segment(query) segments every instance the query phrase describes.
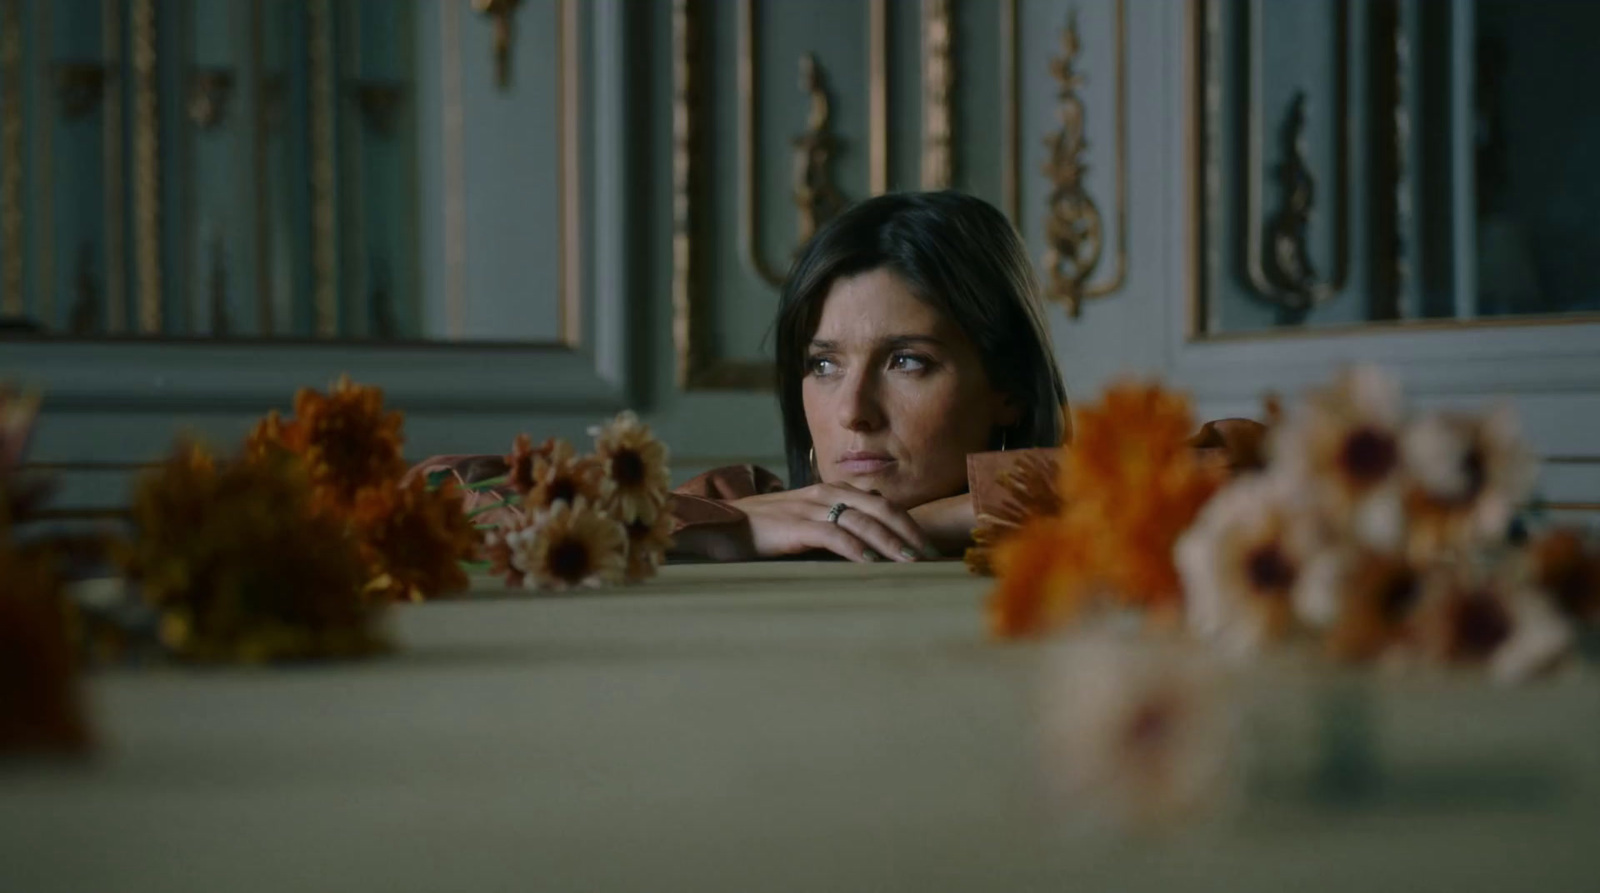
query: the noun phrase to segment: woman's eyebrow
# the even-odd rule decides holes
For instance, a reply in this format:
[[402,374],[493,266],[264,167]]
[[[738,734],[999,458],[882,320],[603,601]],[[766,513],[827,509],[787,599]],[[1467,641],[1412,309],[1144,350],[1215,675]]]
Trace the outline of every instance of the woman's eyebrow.
[[[873,347],[901,347],[919,344],[941,347],[945,346],[945,342],[931,335],[903,334],[882,337],[873,342]],[[820,339],[813,339],[810,343],[811,348],[821,350],[838,350],[841,344],[837,341]]]

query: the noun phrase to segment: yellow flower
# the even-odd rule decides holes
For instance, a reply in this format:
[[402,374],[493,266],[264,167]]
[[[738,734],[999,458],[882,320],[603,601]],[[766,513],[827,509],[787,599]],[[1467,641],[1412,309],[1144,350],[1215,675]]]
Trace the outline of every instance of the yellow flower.
[[430,493],[422,477],[414,477],[408,486],[365,493],[357,514],[365,519],[359,527],[362,550],[370,566],[367,590],[388,600],[422,601],[466,589],[470,581],[460,562],[475,557],[479,538],[464,510],[459,489],[452,480]]
[[1200,514],[1193,527],[1182,536],[1175,547],[1176,563],[1182,574],[1189,627],[1201,636],[1219,638],[1231,652],[1249,652],[1268,640],[1284,637],[1295,628],[1298,612],[1317,613],[1309,606],[1328,601],[1326,596],[1311,589],[1320,577],[1309,572],[1320,545],[1309,532],[1280,479],[1257,476],[1239,479],[1217,494]]
[[665,560],[667,551],[673,546],[672,532],[675,518],[669,513],[662,510],[651,523],[639,520],[625,526],[627,538],[627,560],[626,579],[631,582],[638,582],[655,576],[657,569]]
[[529,527],[505,534],[511,548],[511,564],[544,588],[562,589],[598,586],[620,582],[625,576],[627,535],[623,527],[607,514],[592,507],[581,498],[572,504],[558,502],[551,509],[537,516]]
[[615,516],[628,525],[637,521],[652,522],[663,509],[669,493],[668,453],[664,444],[654,438],[649,427],[641,422],[632,411],[623,411],[610,424],[590,430],[595,439],[597,457],[614,487],[611,497]]
[[573,504],[581,497],[593,506],[605,505],[614,487],[599,461],[593,457],[578,457],[570,443],[558,440],[549,443],[546,451],[533,457],[532,470],[532,486],[524,496],[524,507],[532,512],[550,509],[558,500]]
[[318,508],[304,470],[292,455],[282,452],[219,465],[201,448],[183,444],[167,462],[141,477],[130,512],[137,535],[119,556],[130,577],[137,580],[145,600],[161,613],[162,640],[177,655],[190,660],[247,662],[367,654],[384,646],[375,628],[378,614],[361,592],[367,570],[347,522]]
[[1274,432],[1271,445],[1272,473],[1289,476],[1295,489],[1307,495],[1318,518],[1341,536],[1352,538],[1373,549],[1398,550],[1404,533],[1403,482],[1400,445],[1405,411],[1398,384],[1372,367],[1359,367],[1343,371],[1333,385],[1316,390]]
[[1532,455],[1522,438],[1513,409],[1505,405],[1479,416],[1438,413],[1417,420],[1406,431],[1401,445],[1409,484],[1405,502],[1409,521],[1408,551],[1417,562],[1503,540],[1516,508],[1531,492],[1536,470]]
[[274,444],[302,457],[308,471],[318,500],[346,517],[353,515],[360,495],[368,489],[392,489],[407,469],[401,453],[403,416],[395,411],[384,411],[382,390],[353,383],[348,376],[342,376],[327,395],[305,388],[296,393],[293,419],[285,422],[272,412],[253,431],[246,445],[247,455],[257,455]]

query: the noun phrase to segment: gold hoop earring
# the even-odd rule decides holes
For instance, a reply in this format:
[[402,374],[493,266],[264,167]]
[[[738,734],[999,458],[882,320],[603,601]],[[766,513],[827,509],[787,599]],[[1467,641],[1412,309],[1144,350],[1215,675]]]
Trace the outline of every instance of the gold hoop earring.
[[1001,451],[1006,451],[1007,447],[1007,431],[1003,429],[1002,432],[1002,442],[1000,448]]
[[814,480],[818,477],[817,468],[815,460],[815,454],[814,447],[808,449],[808,464],[811,475]]

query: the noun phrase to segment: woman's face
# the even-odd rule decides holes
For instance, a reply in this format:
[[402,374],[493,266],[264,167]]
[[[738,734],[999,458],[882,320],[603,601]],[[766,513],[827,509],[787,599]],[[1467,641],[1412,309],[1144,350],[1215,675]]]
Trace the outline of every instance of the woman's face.
[[876,491],[903,509],[965,491],[967,454],[986,450],[994,427],[1014,424],[1018,414],[1011,400],[992,389],[975,346],[950,320],[916,297],[899,276],[883,268],[836,281],[825,299],[817,330],[809,346],[802,396],[820,481]]

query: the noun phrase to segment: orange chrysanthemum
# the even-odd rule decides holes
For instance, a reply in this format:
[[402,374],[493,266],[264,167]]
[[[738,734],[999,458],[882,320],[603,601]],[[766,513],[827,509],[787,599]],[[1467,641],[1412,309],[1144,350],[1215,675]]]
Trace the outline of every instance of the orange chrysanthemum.
[[201,448],[184,444],[166,463],[144,475],[136,490],[131,513],[137,536],[118,556],[129,576],[137,581],[146,601],[161,612],[161,639],[179,657],[200,661],[252,662],[365,654],[383,647],[375,628],[378,614],[361,593],[367,570],[347,522],[319,509],[306,473],[294,456],[282,452],[220,464]]
[[1076,616],[1093,592],[1093,571],[1081,537],[1076,535],[1071,523],[1058,518],[1041,517],[1027,523],[997,545],[991,556],[998,579],[986,605],[989,629],[995,635],[1008,638],[1032,635]]
[[[1224,464],[1203,461],[1186,441],[1194,423],[1186,398],[1155,385],[1127,383],[1111,386],[1101,403],[1080,409],[1074,428],[1077,437],[1063,455],[1056,489],[1062,508],[1050,525],[1033,530],[1025,542],[1021,533],[1003,540],[993,558],[1000,580],[993,599],[1008,622],[990,624],[1001,635],[1025,635],[1076,614],[1087,592],[1105,591],[1125,603],[1174,616],[1182,600],[1182,588],[1172,556],[1174,544],[1226,476]],[[1001,554],[1019,555],[1012,570]],[[1033,601],[1042,603],[1038,610],[1018,608]],[[1082,585],[1064,586],[1059,581],[1071,578]]]
[[1600,618],[1600,551],[1587,543],[1581,533],[1573,529],[1558,528],[1541,535],[1529,547],[1534,582],[1567,616],[1579,621],[1592,622]]
[[360,495],[368,489],[393,489],[406,469],[401,452],[403,416],[397,411],[384,411],[382,391],[375,387],[355,384],[343,375],[326,395],[311,389],[302,389],[295,395],[293,419],[285,422],[274,413],[268,415],[252,433],[246,444],[246,454],[257,455],[273,444],[303,457],[318,501],[347,517],[353,515]]
[[432,492],[418,476],[408,486],[364,492],[357,515],[366,519],[358,528],[362,552],[368,562],[370,578],[366,587],[368,593],[386,600],[419,601],[466,589],[470,581],[460,562],[474,558],[480,540],[463,508],[462,494],[452,480]]

